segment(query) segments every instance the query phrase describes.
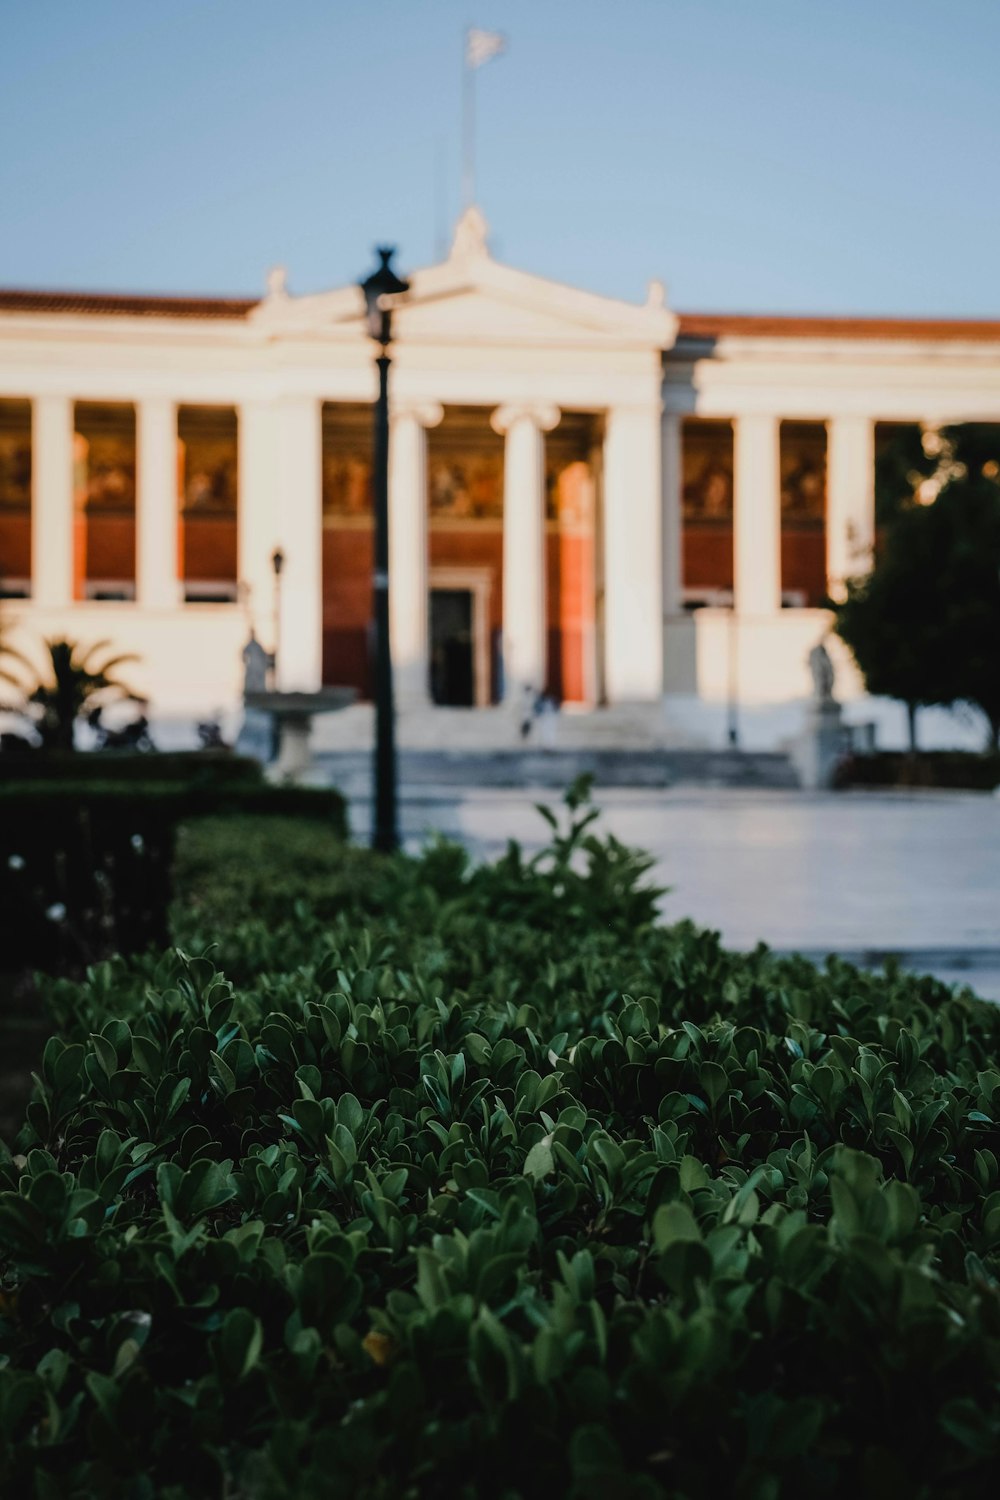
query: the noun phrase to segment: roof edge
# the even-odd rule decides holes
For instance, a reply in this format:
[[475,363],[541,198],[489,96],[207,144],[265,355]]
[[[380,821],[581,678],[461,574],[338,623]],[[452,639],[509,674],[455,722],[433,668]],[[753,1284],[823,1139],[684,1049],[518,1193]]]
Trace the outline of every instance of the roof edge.
[[0,289],[0,312],[36,314],[65,314],[185,318],[244,319],[259,302],[259,298],[240,298],[205,295],[93,293],[74,291]]
[[752,314],[679,312],[678,338],[711,340],[728,336],[770,338],[836,338],[881,340],[1000,341],[1000,320],[835,315]]

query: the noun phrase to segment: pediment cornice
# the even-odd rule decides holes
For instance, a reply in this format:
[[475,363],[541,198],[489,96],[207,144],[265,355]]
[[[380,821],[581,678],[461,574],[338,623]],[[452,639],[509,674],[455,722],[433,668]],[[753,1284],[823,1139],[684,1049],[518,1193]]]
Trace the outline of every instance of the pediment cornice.
[[[487,342],[543,342],[646,347],[663,350],[674,346],[679,320],[666,305],[661,284],[653,282],[646,303],[638,305],[590,293],[507,266],[490,256],[484,233],[467,224],[467,216],[461,221],[450,256],[441,263],[418,269],[410,275],[410,291],[396,312],[400,337],[423,342],[482,339]],[[358,285],[297,297],[288,294],[282,278],[273,278],[270,293],[248,316],[257,332],[272,337],[353,339],[364,333],[364,300]]]

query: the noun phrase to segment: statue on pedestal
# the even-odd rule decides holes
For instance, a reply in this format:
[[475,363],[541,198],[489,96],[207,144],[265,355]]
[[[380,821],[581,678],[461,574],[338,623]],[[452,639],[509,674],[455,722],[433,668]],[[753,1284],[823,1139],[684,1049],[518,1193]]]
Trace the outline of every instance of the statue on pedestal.
[[813,691],[807,706],[805,726],[790,746],[791,756],[804,790],[819,790],[832,787],[838,763],[843,756],[845,732],[842,721],[842,707],[834,696],[835,670],[832,659],[824,641],[820,640],[809,651],[807,659]]
[[[236,744],[237,751],[266,763],[272,760],[276,752],[273,716],[260,708],[245,707],[243,723]],[[268,675],[274,671],[275,656],[264,649],[251,626],[249,637],[242,651],[244,679],[244,700],[248,695],[267,692],[269,688]]]
[[263,692],[268,690],[267,674],[275,668],[275,654],[267,652],[258,640],[252,626],[249,638],[241,653],[244,667],[244,696],[252,692]]
[[821,639],[808,653],[808,665],[813,681],[814,701],[819,704],[834,703],[835,667],[825,644]]

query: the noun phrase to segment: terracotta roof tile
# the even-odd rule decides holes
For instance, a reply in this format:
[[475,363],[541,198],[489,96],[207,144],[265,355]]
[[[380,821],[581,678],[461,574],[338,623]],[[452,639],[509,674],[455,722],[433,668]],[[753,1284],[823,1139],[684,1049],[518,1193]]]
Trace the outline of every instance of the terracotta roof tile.
[[[709,340],[728,335],[767,338],[919,339],[945,341],[1000,342],[1000,320],[831,316],[807,316],[774,314],[690,313],[679,313],[678,338]],[[260,299],[207,296],[93,293],[74,291],[0,290],[0,312],[155,317],[195,319],[244,319]]]
[[716,314],[710,313],[680,313],[678,338],[713,339],[729,335],[768,338],[836,338],[880,340],[905,339],[952,341],[1000,341],[1000,320],[887,318],[878,317]]
[[71,291],[24,291],[0,289],[0,312],[98,315],[182,318],[241,319],[257,304],[258,299],[134,294],[94,294]]

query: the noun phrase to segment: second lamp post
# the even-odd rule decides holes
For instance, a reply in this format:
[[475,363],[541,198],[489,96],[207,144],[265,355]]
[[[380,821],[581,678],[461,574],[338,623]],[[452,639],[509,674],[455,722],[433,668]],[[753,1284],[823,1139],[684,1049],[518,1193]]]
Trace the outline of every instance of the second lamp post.
[[368,331],[380,350],[376,360],[379,382],[374,414],[373,477],[374,519],[375,734],[373,848],[392,853],[398,846],[397,781],[392,673],[389,626],[388,457],[389,436],[388,385],[393,301],[409,289],[409,284],[397,276],[391,265],[394,247],[378,247],[379,267],[360,284],[365,296]]

